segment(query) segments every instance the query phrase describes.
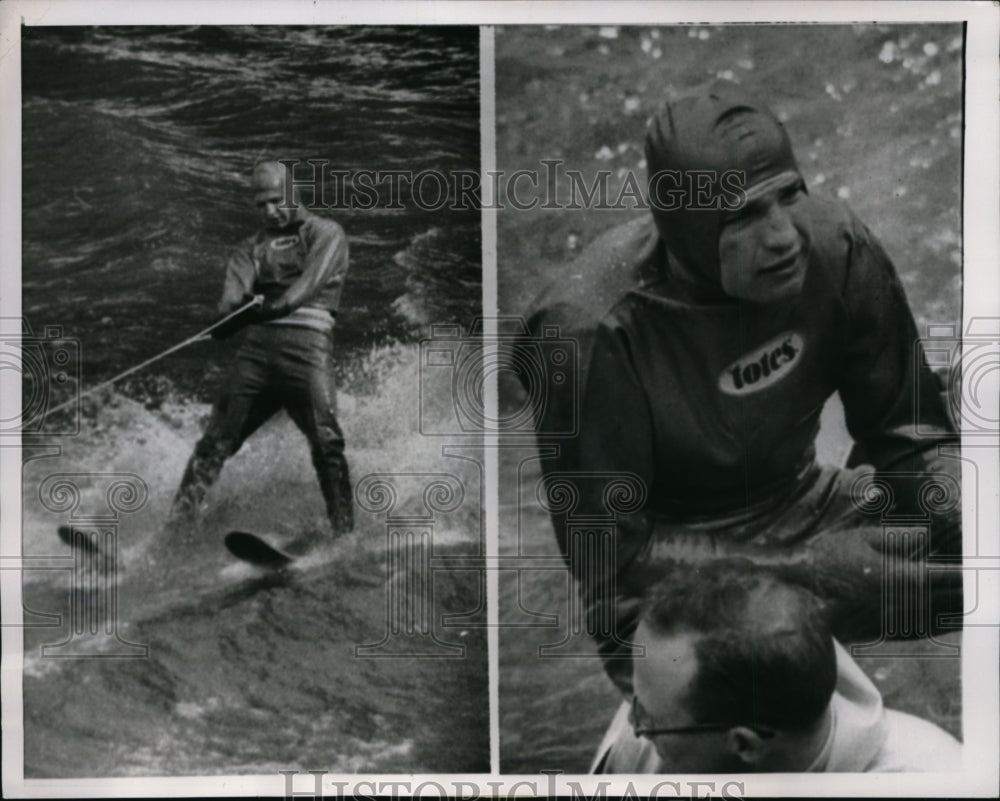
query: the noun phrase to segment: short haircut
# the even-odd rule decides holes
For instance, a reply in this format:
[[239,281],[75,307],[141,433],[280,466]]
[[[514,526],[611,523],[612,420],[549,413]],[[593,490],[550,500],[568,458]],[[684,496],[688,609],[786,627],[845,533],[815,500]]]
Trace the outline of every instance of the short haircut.
[[781,730],[803,730],[816,722],[828,706],[836,684],[837,669],[834,642],[820,601],[805,589],[784,582],[764,570],[743,564],[738,567],[718,566],[687,566],[661,578],[644,598],[642,619],[652,631],[662,634],[694,633],[697,670],[692,689],[682,702],[696,722],[769,726]]

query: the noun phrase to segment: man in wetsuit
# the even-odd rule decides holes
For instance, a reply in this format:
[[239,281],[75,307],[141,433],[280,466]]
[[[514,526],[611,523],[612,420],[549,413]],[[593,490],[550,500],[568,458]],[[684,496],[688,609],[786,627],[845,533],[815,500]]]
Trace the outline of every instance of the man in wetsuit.
[[226,459],[235,454],[245,440],[282,407],[308,439],[327,513],[335,535],[347,532],[354,526],[351,488],[342,432],[336,418],[336,401],[332,351],[334,323],[348,266],[348,241],[338,223],[309,213],[287,190],[291,178],[280,162],[265,162],[256,166],[252,178],[253,197],[264,227],[237,247],[228,264],[219,312],[226,316],[258,296],[263,296],[263,306],[239,317],[250,324],[206,429],[187,466],[171,510],[171,527],[182,528],[195,517],[209,486],[215,481]]
[[[703,94],[666,104],[650,123],[646,146],[651,213],[601,235],[538,300],[528,323],[536,339],[553,334],[576,341],[576,382],[551,380],[536,420],[538,442],[559,455],[541,460],[546,481],[575,483],[578,519],[616,517],[613,546],[572,545],[564,505],[553,504],[552,520],[562,549],[581,586],[588,622],[612,679],[627,693],[631,683],[628,641],[636,626],[638,599],[665,569],[682,561],[694,569],[705,560],[744,560],[770,566],[785,579],[806,586],[826,600],[833,632],[844,642],[878,637],[882,631],[884,570],[909,569],[908,560],[961,556],[959,461],[940,448],[959,442],[940,395],[940,383],[928,369],[896,270],[874,236],[846,207],[808,194],[784,128],[769,110],[731,85],[719,85]],[[823,406],[836,391],[844,405],[847,427],[867,465],[850,470],[816,464],[814,443]],[[912,536],[897,559],[885,561],[880,513],[889,512],[930,518],[930,541]],[[929,573],[933,608],[916,610],[921,617],[961,611],[961,575],[957,569]],[[633,508],[609,509],[608,481],[617,476],[636,483],[641,501]]]

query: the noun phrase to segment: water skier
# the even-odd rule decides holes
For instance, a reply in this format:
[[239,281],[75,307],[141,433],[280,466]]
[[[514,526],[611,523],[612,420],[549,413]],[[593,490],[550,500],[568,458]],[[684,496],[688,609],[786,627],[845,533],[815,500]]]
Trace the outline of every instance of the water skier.
[[344,437],[337,420],[333,356],[334,324],[349,263],[347,238],[340,224],[307,211],[293,195],[290,175],[282,163],[271,161],[258,164],[252,173],[252,197],[264,226],[235,249],[228,263],[219,313],[225,316],[259,295],[264,302],[239,320],[249,326],[206,428],[188,463],[171,509],[169,524],[173,530],[189,530],[209,487],[216,480],[224,463],[265,422],[283,407],[307,438],[333,534],[343,534],[353,528],[353,504]]

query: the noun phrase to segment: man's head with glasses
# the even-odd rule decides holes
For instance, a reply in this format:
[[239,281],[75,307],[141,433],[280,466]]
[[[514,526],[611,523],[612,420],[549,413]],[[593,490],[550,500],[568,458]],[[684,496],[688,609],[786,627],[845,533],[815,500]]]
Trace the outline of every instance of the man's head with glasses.
[[645,656],[633,660],[632,726],[637,735],[653,741],[665,772],[803,771],[813,762],[826,741],[830,727],[829,705],[835,688],[837,671],[834,644],[819,601],[809,593],[750,566],[682,570],[664,579],[647,598],[634,641],[645,647]]

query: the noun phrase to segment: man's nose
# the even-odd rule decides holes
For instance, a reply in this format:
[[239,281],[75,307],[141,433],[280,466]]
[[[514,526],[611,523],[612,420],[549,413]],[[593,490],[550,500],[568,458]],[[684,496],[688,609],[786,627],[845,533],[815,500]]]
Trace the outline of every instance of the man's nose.
[[799,234],[788,211],[781,206],[776,204],[769,211],[766,220],[764,245],[768,248],[775,251],[784,251],[791,250],[799,240]]

